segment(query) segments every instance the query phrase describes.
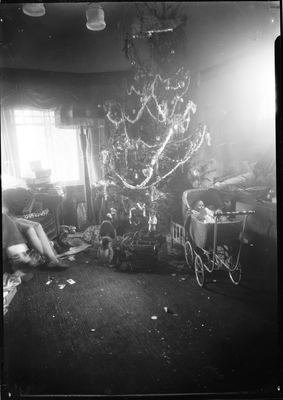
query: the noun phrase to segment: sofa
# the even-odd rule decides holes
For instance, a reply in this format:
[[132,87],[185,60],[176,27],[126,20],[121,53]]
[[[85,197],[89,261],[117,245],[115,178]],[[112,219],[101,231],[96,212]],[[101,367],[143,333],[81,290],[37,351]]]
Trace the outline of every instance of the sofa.
[[59,236],[60,230],[60,218],[61,212],[62,196],[52,195],[41,193],[34,193],[32,190],[21,187],[11,188],[2,190],[2,205],[7,208],[8,213],[15,216],[32,220],[41,224],[49,240],[54,240]]

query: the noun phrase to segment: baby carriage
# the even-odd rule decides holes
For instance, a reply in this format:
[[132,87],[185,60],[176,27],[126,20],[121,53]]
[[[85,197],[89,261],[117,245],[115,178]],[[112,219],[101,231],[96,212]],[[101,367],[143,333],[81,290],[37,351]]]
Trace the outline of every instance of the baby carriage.
[[[201,200],[206,197],[206,203],[208,190],[209,189],[203,188],[184,191],[182,198],[182,206],[183,226],[175,222],[171,222],[171,234],[172,242],[176,241],[184,246],[187,264],[194,267],[196,279],[201,288],[205,283],[205,272],[210,273],[217,269],[224,268],[228,270],[231,281],[237,286],[241,279],[241,268],[240,257],[247,216],[255,211],[237,212],[222,212],[220,211],[214,212],[213,222],[199,221],[192,211],[192,206],[197,200]],[[211,202],[205,206],[212,206],[218,209],[217,205]],[[239,215],[244,215],[244,220],[239,220],[235,218]]]

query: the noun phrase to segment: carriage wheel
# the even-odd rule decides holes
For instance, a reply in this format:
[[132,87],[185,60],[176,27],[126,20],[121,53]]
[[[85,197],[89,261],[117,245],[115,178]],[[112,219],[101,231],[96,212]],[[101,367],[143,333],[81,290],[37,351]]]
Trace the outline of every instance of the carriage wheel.
[[200,287],[204,286],[205,280],[204,269],[204,265],[202,260],[200,256],[200,255],[197,254],[194,261],[195,271],[196,278],[199,285]]
[[238,257],[232,256],[231,255],[228,259],[229,273],[230,278],[232,282],[236,285],[240,284],[242,272],[241,271],[241,266],[240,261],[237,266],[236,268],[237,258]]
[[203,261],[206,270],[211,273],[214,269],[218,266],[217,259],[216,260],[215,265],[213,265],[213,254],[206,252],[203,255],[204,260]]
[[192,246],[190,242],[188,241],[186,241],[185,246],[185,258],[188,266],[191,267],[193,265],[194,259],[194,254]]

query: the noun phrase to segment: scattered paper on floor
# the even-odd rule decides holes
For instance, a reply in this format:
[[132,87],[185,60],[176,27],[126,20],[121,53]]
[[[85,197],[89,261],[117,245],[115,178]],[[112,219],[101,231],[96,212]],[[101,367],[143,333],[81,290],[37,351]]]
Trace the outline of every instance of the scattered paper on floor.
[[90,244],[85,243],[82,245],[77,247],[73,247],[71,248],[67,251],[58,255],[57,257],[60,258],[75,254],[79,253],[79,252],[83,251],[89,247],[93,246]]
[[59,289],[63,289],[66,285],[67,284],[62,284],[58,285],[59,287]]

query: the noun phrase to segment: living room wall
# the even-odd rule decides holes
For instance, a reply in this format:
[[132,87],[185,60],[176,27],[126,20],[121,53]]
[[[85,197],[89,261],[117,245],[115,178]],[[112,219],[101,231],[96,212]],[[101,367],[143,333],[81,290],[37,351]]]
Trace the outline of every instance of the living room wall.
[[202,147],[195,160],[196,165],[203,164],[212,158],[214,172],[210,175],[211,183],[214,177],[225,175],[231,175],[243,172],[249,168],[248,163],[252,164],[258,160],[268,146],[275,143],[276,136],[275,121],[275,77],[274,50],[269,46],[256,53],[248,54],[243,53],[242,57],[237,57],[203,70],[191,83],[191,98],[197,106],[197,110],[191,125],[196,125],[200,122],[204,123],[210,128],[211,136],[211,146]]

